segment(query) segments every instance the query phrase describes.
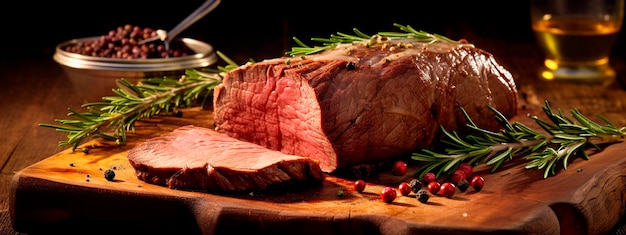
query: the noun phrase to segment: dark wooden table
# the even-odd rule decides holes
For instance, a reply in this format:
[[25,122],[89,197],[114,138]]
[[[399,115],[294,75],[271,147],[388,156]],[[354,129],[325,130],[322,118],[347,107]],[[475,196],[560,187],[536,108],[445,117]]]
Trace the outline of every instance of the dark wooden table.
[[[38,127],[39,123],[53,123],[55,119],[66,117],[68,108],[78,108],[83,102],[100,100],[101,96],[97,93],[90,92],[91,87],[75,87],[59,65],[53,61],[51,47],[21,56],[5,55],[0,58],[0,106],[2,113],[0,117],[0,171],[0,234],[20,234],[12,229],[8,207],[9,185],[14,173],[63,150],[56,145],[67,137],[49,128]],[[624,89],[626,78],[626,54],[622,44],[626,43],[623,39],[611,58],[611,62],[618,71],[618,78],[610,84],[598,85],[547,82],[537,78],[536,73],[542,62],[542,55],[532,37],[512,38],[495,34],[482,34],[466,28],[452,28],[439,33],[466,38],[477,46],[494,54],[501,64],[510,70],[514,76],[520,92],[520,105],[541,105],[544,100],[549,100],[553,106],[564,109],[577,108],[587,114],[601,113],[613,121],[617,125],[626,126],[626,93]],[[280,56],[285,49],[284,42],[273,42],[268,40],[265,45],[257,45],[261,48],[274,48],[270,50],[248,50],[236,47],[228,47],[218,48],[237,61],[245,62],[248,57],[257,60]],[[626,230],[625,219],[622,219],[610,234],[624,234]]]

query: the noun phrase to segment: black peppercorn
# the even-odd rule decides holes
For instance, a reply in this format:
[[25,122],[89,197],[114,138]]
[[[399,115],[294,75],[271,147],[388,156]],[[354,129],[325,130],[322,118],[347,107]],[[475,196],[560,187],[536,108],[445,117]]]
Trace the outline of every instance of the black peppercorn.
[[104,173],[104,177],[109,181],[113,181],[113,180],[115,177],[115,172],[113,170],[109,169],[107,169]]
[[417,194],[416,196],[417,200],[421,202],[422,203],[426,203],[429,199],[430,195],[429,194],[426,190],[420,190]]
[[416,193],[423,187],[423,185],[420,180],[416,179],[414,179],[410,181],[409,184],[411,187],[413,192]]
[[354,70],[355,68],[355,64],[352,62],[348,62],[346,65],[346,69],[349,70]]
[[461,180],[457,182],[457,187],[458,187],[460,191],[465,192],[468,188],[469,186],[469,182],[468,181],[464,179],[465,180]]

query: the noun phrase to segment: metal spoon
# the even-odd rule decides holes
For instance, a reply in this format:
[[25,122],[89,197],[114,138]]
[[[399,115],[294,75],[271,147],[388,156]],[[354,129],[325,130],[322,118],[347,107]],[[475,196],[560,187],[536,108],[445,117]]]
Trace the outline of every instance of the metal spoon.
[[169,50],[169,45],[175,37],[191,25],[203,17],[215,8],[222,0],[208,0],[198,8],[177,25],[173,29],[168,32],[164,30],[157,30],[157,35],[146,39],[144,39],[138,42],[139,45],[144,44],[151,41],[160,40],[164,42],[166,50]]

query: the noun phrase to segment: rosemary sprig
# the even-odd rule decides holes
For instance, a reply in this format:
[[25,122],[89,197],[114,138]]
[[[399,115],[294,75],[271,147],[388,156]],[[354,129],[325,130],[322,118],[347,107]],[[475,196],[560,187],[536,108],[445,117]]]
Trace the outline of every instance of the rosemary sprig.
[[623,138],[626,133],[626,127],[618,128],[601,115],[595,115],[606,124],[601,125],[591,120],[582,114],[576,109],[569,111],[576,122],[565,116],[559,109],[557,113],[552,111],[547,100],[543,109],[550,122],[543,120],[536,116],[531,117],[548,135],[543,134],[530,128],[519,122],[510,123],[507,118],[494,108],[489,107],[494,113],[497,121],[503,129],[498,132],[489,131],[478,127],[462,108],[463,113],[468,122],[467,127],[479,134],[475,135],[468,135],[462,138],[455,132],[449,132],[441,128],[446,138],[440,141],[445,148],[440,152],[424,149],[417,153],[412,153],[412,159],[427,163],[415,172],[416,176],[421,177],[428,172],[436,172],[437,177],[444,173],[449,173],[456,169],[461,162],[467,162],[472,165],[484,164],[492,166],[491,172],[495,172],[503,163],[519,157],[529,161],[525,168],[530,169],[534,168],[544,170],[544,178],[554,175],[559,165],[566,169],[572,155],[579,154],[586,160],[590,158],[585,151],[589,147],[599,149],[601,148],[592,141],[600,141],[613,142]]
[[433,43],[441,41],[451,43],[458,43],[458,42],[437,34],[431,34],[421,30],[416,30],[408,25],[402,25],[397,23],[393,25],[397,27],[403,32],[380,32],[372,36],[366,34],[353,27],[354,35],[338,32],[336,35],[331,33],[330,38],[311,38],[311,41],[318,42],[322,44],[321,46],[308,46],[296,37],[293,38],[298,46],[292,47],[291,51],[286,52],[286,54],[291,56],[298,55],[307,55],[319,53],[336,47],[340,44],[360,42],[366,43],[368,45],[372,45],[378,42],[378,37],[384,37],[392,39],[409,38],[415,39],[417,42],[426,43]]
[[194,69],[186,70],[184,75],[177,79],[168,77],[158,78],[144,78],[138,84],[134,84],[122,78],[116,81],[118,88],[113,90],[116,96],[103,97],[101,102],[86,103],[81,106],[88,110],[82,113],[69,108],[68,116],[76,117],[72,119],[60,119],[54,120],[62,125],[48,124],[39,124],[39,126],[53,128],[57,131],[67,133],[67,140],[58,142],[60,147],[72,145],[72,152],[84,141],[89,138],[99,137],[108,140],[114,141],[120,145],[126,144],[126,131],[135,131],[134,126],[135,122],[140,119],[173,112],[177,108],[194,106],[193,102],[199,99],[203,95],[200,106],[203,106],[212,91],[222,80],[222,73],[237,67],[233,62],[218,51],[217,54],[229,64],[224,67],[220,66],[216,69],[208,69],[201,71]]
[[311,38],[311,41],[320,42],[322,43],[322,46],[314,46],[312,47],[307,45],[297,38],[293,37],[294,41],[300,46],[298,47],[292,47],[292,51],[286,52],[287,55],[306,55],[315,54],[327,50],[335,48],[338,45],[342,43],[349,43],[366,41],[371,39],[372,37],[365,34],[358,30],[359,29],[354,28],[353,30],[356,35],[351,35],[339,32],[338,31],[337,35],[331,34],[330,38],[327,39],[323,38]]
[[378,35],[385,36],[391,38],[413,38],[418,40],[418,42],[427,43],[434,43],[440,41],[451,43],[459,43],[459,42],[438,34],[433,34],[426,32],[422,30],[417,30],[409,25],[402,25],[397,23],[393,25],[397,27],[402,31],[406,33],[392,32],[379,32]]

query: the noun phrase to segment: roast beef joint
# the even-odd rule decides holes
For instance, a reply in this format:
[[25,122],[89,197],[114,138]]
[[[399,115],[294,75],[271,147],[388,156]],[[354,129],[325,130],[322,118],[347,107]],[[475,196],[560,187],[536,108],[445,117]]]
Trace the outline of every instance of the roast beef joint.
[[496,62],[492,55],[470,44],[460,43],[437,42],[432,44],[418,43],[411,44],[409,40],[388,40],[372,45],[360,43],[344,44],[319,54],[297,57],[274,59],[246,65],[230,71],[224,78],[223,83],[214,90],[214,116],[217,131],[238,139],[290,154],[308,157],[319,161],[323,171],[328,172],[356,164],[378,162],[409,153],[417,148],[428,148],[439,136],[439,125],[448,130],[459,130],[465,126],[466,121],[460,108],[464,109],[476,124],[487,129],[498,128],[489,105],[509,117],[515,115],[517,108],[517,91],[511,74]]
[[[286,181],[322,180],[321,172],[330,173],[353,165],[381,162],[411,153],[419,148],[430,148],[440,136],[440,127],[450,130],[462,130],[466,123],[461,107],[476,124],[486,129],[499,128],[489,107],[493,107],[509,118],[517,112],[517,90],[511,73],[498,63],[493,55],[464,41],[455,42],[439,41],[426,43],[411,39],[398,39],[376,36],[374,43],[345,43],[317,54],[280,57],[243,65],[226,73],[221,84],[213,90],[215,130],[208,130],[198,127],[186,127],[145,143],[130,151],[128,156],[140,178],[154,183],[180,188],[200,188],[224,191],[242,191]],[[174,141],[180,144],[179,138],[191,142],[183,145],[187,148],[184,152],[165,142]],[[268,180],[268,169],[285,171],[275,180]],[[241,187],[226,182],[244,182]],[[189,132],[194,132],[195,137],[189,138]],[[203,151],[207,148],[220,151]],[[247,173],[240,174],[244,167]]]

